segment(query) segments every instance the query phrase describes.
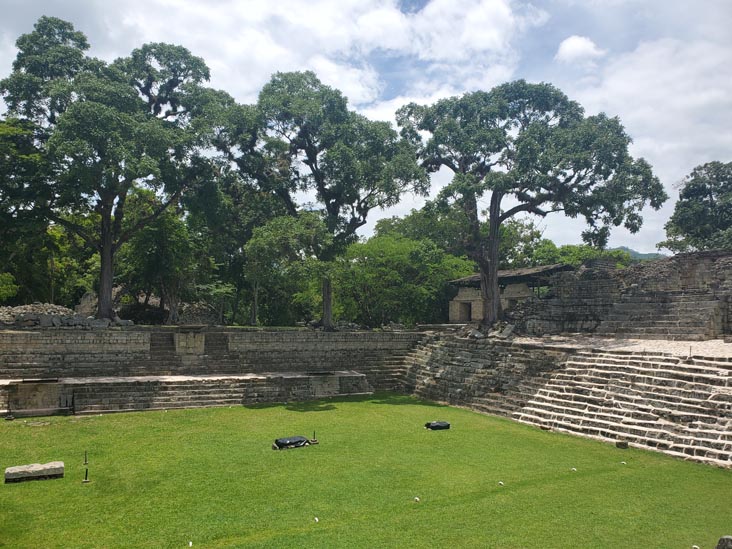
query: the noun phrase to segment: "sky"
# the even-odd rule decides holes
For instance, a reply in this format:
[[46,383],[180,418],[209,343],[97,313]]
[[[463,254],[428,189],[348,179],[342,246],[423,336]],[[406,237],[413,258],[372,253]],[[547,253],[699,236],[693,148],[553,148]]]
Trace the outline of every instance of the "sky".
[[[55,16],[71,22],[90,39],[90,55],[111,61],[148,42],[165,42],[183,46],[204,59],[212,71],[210,86],[225,90],[242,103],[254,103],[261,88],[276,71],[314,70],[323,82],[342,90],[352,108],[373,119],[393,121],[396,109],[411,101],[428,105],[441,98],[492,87],[516,79],[552,83],[582,105],[588,115],[603,112],[619,118],[633,140],[631,154],[647,159],[671,197],[660,211],[644,210],[644,226],[636,235],[616,227],[608,244],[650,253],[665,236],[664,226],[673,211],[681,181],[696,166],[714,160],[732,162],[732,0],[379,0],[37,0],[0,0],[0,78],[8,75],[17,51],[13,43],[43,15]],[[584,222],[553,214],[538,220],[545,236],[558,244],[579,244]],[[377,218],[405,214],[424,203],[424,199],[407,194],[399,205],[384,211],[372,211],[361,235],[369,236]],[[432,177],[431,197],[450,180],[451,174],[443,170]]]

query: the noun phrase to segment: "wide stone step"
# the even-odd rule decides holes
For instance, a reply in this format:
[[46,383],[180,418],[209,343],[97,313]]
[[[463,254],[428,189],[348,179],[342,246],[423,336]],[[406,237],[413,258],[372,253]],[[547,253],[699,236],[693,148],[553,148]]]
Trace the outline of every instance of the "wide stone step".
[[[725,399],[717,393],[712,393],[709,387],[699,385],[696,389],[692,387],[664,387],[654,382],[646,383],[635,381],[631,384],[623,380],[614,380],[612,386],[602,381],[578,377],[558,378],[545,386],[543,390],[560,394],[589,395],[603,396],[610,395],[617,399],[631,398],[652,403],[663,403],[685,412],[707,410],[721,411],[729,406]],[[714,396],[718,400],[711,400]]]
[[513,414],[516,419],[523,420],[530,418],[551,426],[558,424],[578,432],[586,432],[610,438],[618,438],[635,437],[639,440],[645,440],[647,445],[662,449],[670,449],[677,445],[686,445],[700,448],[732,452],[732,443],[727,432],[709,430],[703,431],[692,429],[682,429],[677,426],[675,430],[662,429],[659,425],[653,422],[622,422],[609,415],[579,415],[530,406],[526,406]]
[[645,434],[639,435],[615,428],[609,424],[599,428],[588,430],[569,421],[565,421],[559,418],[548,420],[544,417],[537,416],[522,411],[520,415],[515,414],[514,419],[521,422],[558,431],[602,440],[611,441],[620,439],[625,440],[632,446],[645,449],[654,449],[676,457],[698,461],[728,468],[732,459],[732,451],[707,449],[694,444],[681,442],[669,447],[667,440],[648,438]]
[[678,401],[654,399],[625,395],[621,393],[598,390],[595,394],[584,395],[577,392],[564,392],[544,390],[533,397],[529,402],[538,405],[544,402],[564,407],[568,409],[587,410],[598,413],[604,410],[611,410],[625,417],[635,420],[644,419],[654,421],[661,419],[669,420],[675,423],[698,423],[717,424],[721,416],[713,414],[716,409],[698,404],[688,404]]
[[711,367],[699,364],[695,364],[645,361],[645,362],[628,360],[602,359],[589,364],[583,360],[570,359],[565,364],[565,373],[589,371],[610,375],[618,374],[642,376],[648,376],[697,382],[717,384],[720,380],[723,384],[732,371],[725,368]]
[[244,404],[240,399],[220,399],[215,401],[209,400],[190,400],[174,402],[160,403],[121,403],[117,405],[99,404],[88,405],[83,408],[76,411],[77,414],[89,414],[136,411],[199,408],[235,406],[240,406]]

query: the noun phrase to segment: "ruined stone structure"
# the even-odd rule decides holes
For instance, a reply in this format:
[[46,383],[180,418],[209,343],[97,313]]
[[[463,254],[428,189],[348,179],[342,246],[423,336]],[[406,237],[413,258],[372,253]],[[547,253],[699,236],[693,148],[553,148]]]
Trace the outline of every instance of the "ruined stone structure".
[[362,333],[332,333],[303,330],[258,331],[239,329],[204,329],[200,328],[150,329],[131,327],[126,329],[82,330],[63,329],[0,331],[0,408],[16,415],[34,415],[63,412],[87,413],[184,407],[217,406],[247,403],[304,400],[344,394],[371,393],[374,389],[391,390],[402,387],[398,372],[404,357],[420,338],[420,334],[406,332]]
[[[501,293],[501,306],[504,311],[509,311],[513,309],[519,304],[534,296],[537,289],[548,284],[551,276],[557,273],[575,270],[572,266],[565,264],[555,264],[546,266],[498,271],[499,286]],[[480,321],[483,319],[483,302],[480,287],[480,275],[477,274],[451,281],[451,283],[458,287],[458,293],[449,304],[449,323],[460,323]]]
[[605,335],[652,339],[675,339],[700,340],[732,337],[732,252],[701,252],[641,263],[624,269],[617,269],[611,264],[591,264],[576,271],[559,273],[552,276],[545,297],[526,300],[508,315],[520,331],[533,335],[565,333],[593,333]]
[[[498,338],[478,338],[428,332],[322,332],[307,330],[263,330],[204,327],[173,328],[81,326],[51,320],[0,331],[0,414],[17,416],[56,413],[90,413],[296,401],[385,390],[400,391],[435,400],[500,415],[540,427],[661,451],[671,455],[732,468],[732,297],[732,253],[710,252],[684,255],[619,270],[608,264],[590,265],[572,272],[563,269],[538,272],[552,279],[535,281],[552,289],[547,294],[524,301],[514,309],[514,322],[527,333],[583,332],[650,338],[681,339],[726,338],[721,354],[680,356],[659,352],[607,350],[615,340],[603,348],[553,343],[548,340],[514,341]],[[506,280],[506,285],[526,283],[519,280]]]
[[472,339],[433,334],[425,338],[406,360],[405,391],[421,397],[507,417],[542,428],[575,434],[612,442],[625,441],[631,446],[655,450],[679,457],[732,468],[732,358],[700,356],[679,357],[657,352],[627,352],[544,345],[538,340],[533,344],[522,344],[494,339]]

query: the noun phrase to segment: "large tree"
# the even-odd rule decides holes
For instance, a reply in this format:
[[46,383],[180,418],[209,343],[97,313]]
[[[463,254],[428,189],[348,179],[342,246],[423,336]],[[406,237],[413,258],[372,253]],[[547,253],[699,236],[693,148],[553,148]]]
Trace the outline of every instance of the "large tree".
[[[77,234],[92,248],[99,252],[101,265],[98,317],[113,318],[112,291],[115,252],[134,233],[156,218],[168,207],[178,201],[183,190],[199,177],[208,159],[196,155],[199,142],[192,114],[192,103],[201,95],[200,84],[210,76],[205,63],[182,47],[163,44],[148,44],[109,65],[84,55],[89,43],[70,23],[51,17],[41,17],[31,32],[20,37],[16,43],[19,50],[10,76],[0,83],[0,90],[12,114],[38,124],[37,141],[50,158],[54,172],[36,191],[34,207],[54,222]],[[126,199],[135,187],[149,189],[165,197],[152,212],[132,226],[124,226]],[[87,223],[75,222],[78,217],[94,220],[95,228],[91,232]]]
[[[551,85],[516,81],[499,86],[488,92],[479,91],[441,100],[431,106],[407,105],[398,111],[397,118],[403,133],[418,147],[422,165],[433,172],[445,167],[454,173],[452,181],[441,193],[441,200],[457,202],[467,219],[471,256],[479,265],[484,306],[483,324],[493,324],[501,315],[497,273],[499,261],[500,227],[516,214],[533,214],[541,216],[560,211],[570,217],[583,216],[589,225],[582,238],[601,247],[607,242],[610,227],[622,225],[635,233],[643,223],[640,211],[648,203],[657,209],[667,197],[660,183],[644,160],[632,158],[628,152],[629,139],[618,119],[603,115],[585,116],[582,107]],[[481,231],[481,201],[487,202],[487,237]]]
[[698,166],[684,179],[679,198],[675,206],[674,212],[665,227],[668,239],[658,246],[679,252],[719,248],[732,249],[732,162],[726,163],[715,161]]
[[[290,215],[298,215],[302,208],[319,210],[332,239],[331,245],[320,249],[318,259],[327,263],[344,252],[347,246],[357,238],[356,231],[366,223],[368,214],[373,208],[382,208],[395,205],[405,191],[425,192],[427,176],[416,163],[412,145],[398,135],[388,122],[372,121],[348,109],[347,101],[340,91],[322,84],[312,72],[276,73],[260,93],[258,105],[261,125],[257,150],[257,162],[247,159],[244,169],[252,170],[264,189],[268,189],[281,199]],[[323,323],[326,328],[332,328],[331,280],[327,273],[323,278]],[[306,193],[316,204],[298,204],[297,191]]]

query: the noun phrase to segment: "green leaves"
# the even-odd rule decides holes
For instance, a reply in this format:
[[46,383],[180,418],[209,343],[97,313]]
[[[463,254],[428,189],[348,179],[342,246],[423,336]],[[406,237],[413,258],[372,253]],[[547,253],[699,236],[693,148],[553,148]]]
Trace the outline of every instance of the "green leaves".
[[502,217],[502,221],[521,211],[544,215],[550,211],[562,210],[571,218],[582,214],[587,220],[597,238],[606,233],[598,228],[623,224],[632,232],[641,226],[638,211],[648,203],[656,209],[667,197],[646,162],[632,160],[627,151],[630,140],[617,119],[602,114],[585,118],[581,106],[570,100],[559,90],[548,84],[533,84],[517,81],[498,86],[489,92],[477,92],[442,100],[430,107],[407,106],[401,110],[398,118],[406,134],[415,138],[421,130],[430,136],[421,150],[422,164],[433,172],[444,166],[456,174],[449,192],[453,197],[480,196],[484,193],[499,193],[500,197],[512,195],[520,204]]
[[16,295],[18,291],[19,287],[15,284],[15,280],[12,274],[8,273],[0,272],[0,303],[4,303],[8,299]]
[[355,243],[350,246],[334,277],[337,283],[339,300],[347,317],[365,326],[379,327],[391,321],[412,325],[418,322],[442,322],[446,317],[447,305],[450,297],[448,281],[472,273],[472,263],[445,253],[429,240],[416,240],[390,235],[373,237],[364,243]]
[[366,223],[368,212],[374,208],[390,206],[397,203],[402,193],[409,189],[422,194],[428,185],[426,175],[416,164],[412,147],[386,122],[375,122],[348,110],[346,100],[339,91],[321,83],[312,72],[276,73],[260,94],[258,106],[262,114],[266,137],[263,158],[270,152],[272,162],[287,160],[287,168],[277,170],[284,179],[277,193],[292,205],[294,189],[312,191],[323,209],[325,222],[333,237],[333,250],[324,250],[324,258],[335,257],[353,238],[357,229]]
[[12,114],[24,117],[42,124],[53,123],[56,117],[63,109],[64,102],[59,100],[57,94],[59,81],[71,81],[77,73],[94,64],[83,54],[90,47],[83,33],[75,31],[72,24],[57,18],[43,16],[35,23],[33,32],[18,37],[16,44],[19,51],[13,64],[13,71],[10,76],[0,81],[0,91]]
[[697,167],[685,178],[674,212],[665,227],[668,240],[660,243],[658,247],[665,247],[674,251],[687,251],[719,248],[732,250],[732,162],[726,163],[715,161]]

